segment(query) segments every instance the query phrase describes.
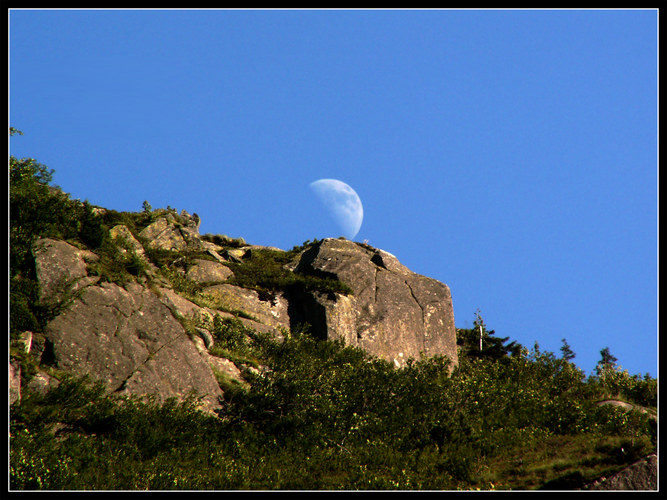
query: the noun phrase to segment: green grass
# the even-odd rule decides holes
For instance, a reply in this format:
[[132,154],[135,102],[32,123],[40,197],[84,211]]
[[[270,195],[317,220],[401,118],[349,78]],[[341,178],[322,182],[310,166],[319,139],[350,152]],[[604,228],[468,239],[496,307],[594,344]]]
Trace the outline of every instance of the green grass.
[[584,434],[580,435],[563,435],[551,436],[543,441],[530,443],[516,448],[512,454],[501,456],[491,461],[475,480],[476,486],[483,487],[493,484],[495,489],[525,490],[540,489],[551,489],[555,490],[580,488],[603,476],[608,476],[618,471],[621,466],[632,463],[651,452],[655,448],[647,437],[634,439],[621,436],[611,436]]

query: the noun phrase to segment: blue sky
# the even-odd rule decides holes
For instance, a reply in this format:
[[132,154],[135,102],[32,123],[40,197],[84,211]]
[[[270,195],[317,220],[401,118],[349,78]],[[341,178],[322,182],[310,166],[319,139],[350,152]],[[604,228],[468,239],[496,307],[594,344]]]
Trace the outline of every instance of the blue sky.
[[451,287],[457,327],[471,327],[476,309],[497,335],[559,354],[562,337],[567,339],[581,368],[590,374],[606,346],[628,372],[657,375],[657,11],[653,10],[315,10],[112,10],[13,10],[9,12],[9,124],[25,132],[11,139],[9,151],[17,157],[31,156],[55,170],[54,182],[77,198],[115,210],[140,211],[145,199],[155,208],[169,206],[201,215],[201,232],[245,238],[249,243],[290,248],[307,240],[340,234],[308,186],[319,178],[336,178],[354,187],[364,205],[364,221],[355,239],[389,251],[414,271],[442,281]]

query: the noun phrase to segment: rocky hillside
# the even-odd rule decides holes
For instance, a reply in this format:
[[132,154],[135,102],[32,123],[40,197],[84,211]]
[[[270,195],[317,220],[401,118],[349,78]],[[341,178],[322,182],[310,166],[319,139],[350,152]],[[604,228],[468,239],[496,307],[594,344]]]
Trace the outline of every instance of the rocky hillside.
[[[32,389],[44,390],[59,382],[52,374],[62,371],[79,375],[88,374],[104,382],[109,391],[124,394],[153,394],[163,401],[174,396],[181,398],[194,391],[201,396],[207,407],[215,410],[222,395],[220,377],[242,381],[243,364],[226,358],[216,348],[214,330],[220,323],[236,321],[252,329],[280,336],[294,328],[308,327],[314,336],[325,339],[341,339],[401,368],[408,360],[444,354],[457,364],[456,336],[451,295],[447,285],[408,270],[390,253],[343,239],[327,239],[310,243],[290,252],[245,244],[242,240],[199,234],[199,216],[172,210],[159,210],[140,215],[148,225],[116,224],[109,231],[116,248],[91,249],[77,242],[50,238],[36,239],[32,245],[40,307],[53,312],[42,333],[24,332],[21,337],[37,368],[29,383]],[[13,398],[21,396],[17,364]],[[102,209],[96,209],[98,215],[110,216]]]
[[451,296],[447,285],[412,272],[386,251],[342,239],[313,240],[289,250],[247,244],[243,239],[199,233],[200,217],[169,208],[154,210],[145,202],[143,212],[119,212],[81,203],[50,185],[50,172],[35,160],[10,157],[10,488],[18,490],[161,490],[346,489],[350,490],[597,489],[657,489],[657,379],[632,375],[602,360],[588,377],[565,356],[528,348],[488,330],[478,314],[472,329],[455,329]]

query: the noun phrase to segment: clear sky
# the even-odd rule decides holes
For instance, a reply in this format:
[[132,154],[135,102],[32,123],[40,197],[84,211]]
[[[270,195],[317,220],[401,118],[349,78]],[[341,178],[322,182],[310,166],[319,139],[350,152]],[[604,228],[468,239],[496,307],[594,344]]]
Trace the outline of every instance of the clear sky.
[[33,157],[55,170],[54,182],[75,197],[114,210],[140,211],[145,199],[155,208],[171,206],[201,216],[201,233],[224,234],[258,244],[288,249],[309,239],[340,235],[309,186],[315,179],[336,178],[350,185],[363,201],[364,219],[356,239],[391,252],[413,271],[442,281],[451,287],[457,327],[471,327],[478,307],[489,328],[532,349],[534,343],[559,355],[562,337],[572,346],[578,366],[591,374],[605,346],[631,374],[657,374],[657,10],[387,10],[158,10],[13,10],[9,12],[9,124],[25,132],[9,141],[12,155]]

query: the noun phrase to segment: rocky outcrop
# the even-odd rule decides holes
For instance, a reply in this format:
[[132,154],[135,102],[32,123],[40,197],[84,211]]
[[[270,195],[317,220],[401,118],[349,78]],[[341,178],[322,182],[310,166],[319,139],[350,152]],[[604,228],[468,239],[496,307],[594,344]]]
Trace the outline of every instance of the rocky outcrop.
[[657,454],[651,454],[611,476],[607,478],[602,478],[586,488],[588,490],[623,490],[650,491],[658,489],[657,480],[657,471],[658,461]]
[[449,288],[441,282],[412,272],[388,252],[342,239],[325,239],[305,251],[291,267],[295,272],[338,279],[351,287],[354,295],[316,293],[301,293],[299,297],[290,299],[290,319],[293,325],[303,322],[310,324],[315,334],[328,339],[344,339],[347,344],[360,347],[370,353],[393,362],[398,367],[403,366],[409,358],[419,359],[423,356],[445,355],[456,365],[458,361],[452,300]]
[[203,248],[202,241],[199,236],[199,228],[200,220],[198,216],[194,215],[190,215],[183,210],[180,215],[171,211],[166,211],[163,215],[157,218],[157,220],[148,226],[139,233],[140,237],[147,241],[149,246],[153,248],[177,251],[183,251],[187,249],[196,249]]
[[[124,224],[111,227],[110,235],[117,243],[120,258],[136,257],[142,261],[146,274],[116,283],[102,280],[98,268],[110,259],[70,243],[53,239],[38,239],[33,246],[40,303],[53,311],[53,319],[46,324],[34,356],[43,368],[29,382],[38,391],[58,383],[53,374],[61,371],[95,376],[113,392],[138,395],[151,394],[163,401],[171,397],[181,398],[195,390],[209,408],[215,408],[222,393],[218,377],[242,378],[241,371],[232,361],[212,355],[214,317],[235,318],[249,328],[281,336],[283,331],[304,323],[311,324],[313,334],[325,339],[340,339],[401,367],[411,358],[446,354],[456,365],[457,357],[453,310],[449,288],[438,281],[413,273],[387,252],[342,239],[327,239],[312,245],[286,266],[292,272],[340,280],[353,290],[352,294],[316,292],[293,287],[267,295],[226,282],[234,273],[225,264],[229,259],[241,264],[253,251],[267,248],[249,245],[231,248],[217,245],[198,235],[199,217],[165,210],[154,214],[153,222],[135,236]],[[173,270],[200,290],[198,297],[177,292],[147,256],[147,248],[184,253]],[[20,366],[14,362],[9,373],[13,378],[11,400],[20,398]]]
[[229,284],[219,284],[205,288],[203,292],[214,297],[224,309],[232,311],[241,311],[255,320],[260,323],[276,329],[285,328],[290,328],[290,323],[288,312],[289,305],[285,295],[281,293],[275,295],[272,300],[261,300],[257,291],[244,288]]
[[90,374],[103,381],[111,391],[132,394],[155,394],[161,401],[171,397],[183,397],[194,390],[215,407],[221,391],[211,370],[199,354],[182,325],[149,289],[135,283],[122,287],[112,283],[104,283],[99,286],[88,286],[74,302],[46,326],[45,333],[48,343],[41,360],[62,370],[78,374]]
[[233,273],[228,267],[218,262],[196,258],[186,272],[186,278],[202,284],[209,283],[226,281]]
[[96,260],[98,257],[92,252],[80,249],[62,241],[51,239],[39,239],[33,245],[36,273],[39,285],[39,300],[44,305],[52,305],[61,303],[78,290],[96,281],[95,277],[88,277],[86,261]]
[[20,361],[11,359],[9,367],[9,381],[10,395],[9,399],[11,404],[21,399],[21,370]]
[[651,419],[657,421],[657,415],[648,409],[638,405],[634,405],[630,403],[624,401],[612,399],[608,399],[597,402],[597,406],[612,406],[623,409],[625,412],[636,411],[646,414]]
[[33,244],[41,301],[50,304],[58,304],[59,312],[45,327],[45,345],[40,357],[41,362],[52,367],[79,375],[89,374],[104,382],[110,391],[132,394],[154,394],[160,401],[172,397],[183,397],[195,390],[209,407],[215,407],[221,392],[211,368],[198,352],[185,330],[166,304],[149,288],[136,283],[129,283],[124,287],[111,283],[97,284],[97,278],[87,276],[86,260],[96,260],[95,255],[62,241],[42,239]]

